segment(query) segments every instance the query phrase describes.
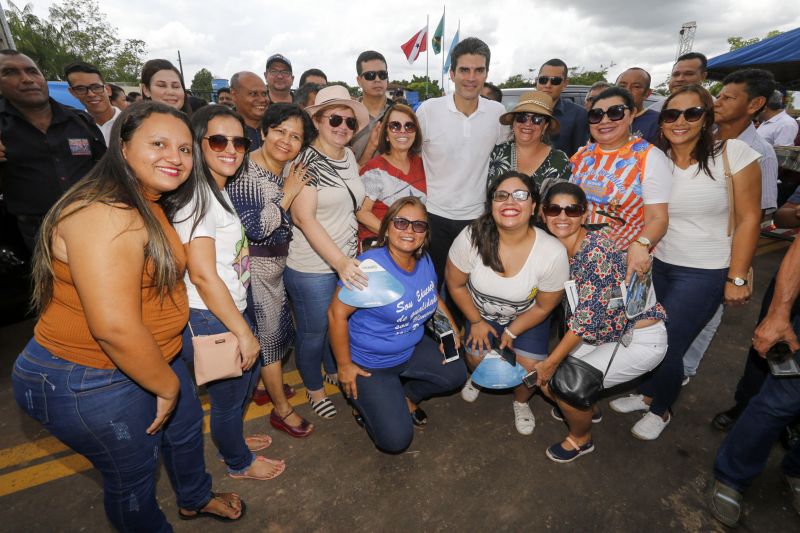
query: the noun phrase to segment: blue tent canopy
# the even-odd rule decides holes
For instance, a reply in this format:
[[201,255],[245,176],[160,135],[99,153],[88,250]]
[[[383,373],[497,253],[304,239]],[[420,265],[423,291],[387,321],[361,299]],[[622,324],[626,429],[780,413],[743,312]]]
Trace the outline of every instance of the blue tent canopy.
[[733,71],[745,68],[759,68],[767,70],[773,73],[776,79],[784,88],[796,90],[800,89],[800,27],[776,36],[713,58],[708,61],[708,78],[720,80]]

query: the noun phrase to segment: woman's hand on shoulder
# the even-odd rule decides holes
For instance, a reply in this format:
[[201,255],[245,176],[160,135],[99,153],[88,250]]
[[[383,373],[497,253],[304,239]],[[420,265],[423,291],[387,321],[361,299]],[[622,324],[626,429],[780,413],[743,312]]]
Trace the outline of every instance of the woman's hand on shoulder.
[[350,398],[357,399],[357,387],[356,382],[357,376],[370,377],[372,374],[364,370],[354,363],[351,363],[343,365],[339,365],[338,370],[338,379],[345,395]]
[[284,181],[283,190],[287,208],[312,177],[308,170],[308,164],[301,161],[296,160],[291,163],[289,171]]

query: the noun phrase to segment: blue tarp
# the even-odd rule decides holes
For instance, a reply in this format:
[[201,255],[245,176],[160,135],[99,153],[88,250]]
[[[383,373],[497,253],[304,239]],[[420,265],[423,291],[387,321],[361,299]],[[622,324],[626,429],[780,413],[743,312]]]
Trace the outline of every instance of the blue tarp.
[[721,79],[731,72],[743,68],[759,68],[771,71],[775,76],[776,80],[787,89],[800,89],[800,27],[779,35],[713,58],[709,60],[708,67],[709,79]]

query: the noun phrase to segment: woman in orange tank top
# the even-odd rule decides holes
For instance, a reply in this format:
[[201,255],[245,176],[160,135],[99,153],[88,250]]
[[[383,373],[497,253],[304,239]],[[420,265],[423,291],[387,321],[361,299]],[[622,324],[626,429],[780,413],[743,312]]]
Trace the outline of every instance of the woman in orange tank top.
[[22,409],[45,426],[56,437],[92,462],[103,476],[105,509],[112,526],[119,530],[173,531],[155,500],[155,477],[160,451],[177,496],[181,520],[209,516],[226,520],[238,520],[246,509],[237,494],[212,494],[210,475],[205,471],[201,408],[184,362],[177,356],[181,349],[181,335],[189,313],[183,277],[186,261],[180,240],[168,221],[188,200],[196,189],[192,172],[192,133],[186,115],[161,103],[149,102],[132,105],[122,113],[112,129],[109,151],[93,170],[61,198],[45,217],[34,257],[34,305],[41,314],[33,337],[15,363],[12,376],[15,399]]

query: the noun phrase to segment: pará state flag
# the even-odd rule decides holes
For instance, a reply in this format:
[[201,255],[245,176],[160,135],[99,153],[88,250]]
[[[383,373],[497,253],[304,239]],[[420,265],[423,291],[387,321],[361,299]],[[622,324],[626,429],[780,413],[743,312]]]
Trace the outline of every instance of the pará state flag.
[[405,43],[401,47],[409,62],[409,64],[413,64],[420,54],[422,52],[427,51],[427,39],[428,29],[427,25],[416,33]]

